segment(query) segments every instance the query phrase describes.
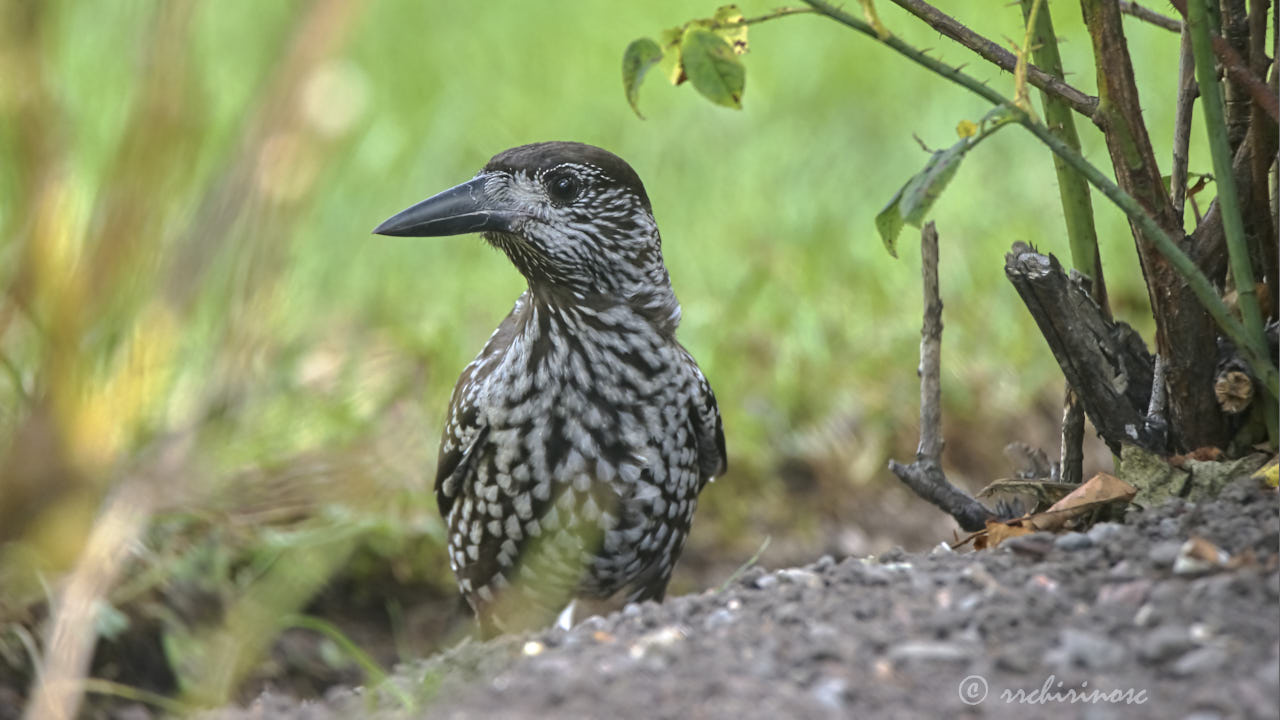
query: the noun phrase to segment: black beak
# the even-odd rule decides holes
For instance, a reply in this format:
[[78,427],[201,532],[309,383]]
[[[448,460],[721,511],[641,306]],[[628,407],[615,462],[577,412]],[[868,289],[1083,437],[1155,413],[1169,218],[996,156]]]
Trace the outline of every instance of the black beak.
[[490,231],[507,232],[511,231],[515,213],[493,201],[486,192],[485,185],[490,176],[482,174],[473,179],[437,194],[391,217],[374,229],[373,233],[390,236],[433,237]]

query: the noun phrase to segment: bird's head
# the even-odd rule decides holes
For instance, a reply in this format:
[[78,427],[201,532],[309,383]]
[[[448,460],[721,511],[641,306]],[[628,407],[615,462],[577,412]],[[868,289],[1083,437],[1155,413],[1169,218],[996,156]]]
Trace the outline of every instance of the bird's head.
[[634,170],[622,159],[602,149],[574,142],[547,142],[516,147],[496,155],[473,179],[437,194],[389,218],[373,231],[378,234],[398,236],[443,236],[479,232],[493,245],[503,250],[528,281],[533,296],[555,303],[619,301],[628,303],[662,326],[675,327],[680,314],[662,258],[660,237],[643,184]]

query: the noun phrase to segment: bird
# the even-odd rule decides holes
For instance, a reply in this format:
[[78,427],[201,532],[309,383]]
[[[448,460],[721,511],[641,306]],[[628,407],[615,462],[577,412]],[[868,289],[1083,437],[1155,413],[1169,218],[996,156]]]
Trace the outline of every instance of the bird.
[[700,493],[709,482],[727,471],[724,430],[716,398],[704,373],[675,336],[682,314],[661,253],[661,239],[648,195],[636,171],[619,156],[593,145],[559,141],[521,145],[496,154],[474,178],[430,197],[385,220],[373,232],[393,236],[433,237],[475,233],[506,255],[528,284],[474,360],[463,369],[452,393],[440,444],[434,490],[447,530],[447,555],[461,592],[486,636],[574,622],[574,609],[662,599],[686,540]]

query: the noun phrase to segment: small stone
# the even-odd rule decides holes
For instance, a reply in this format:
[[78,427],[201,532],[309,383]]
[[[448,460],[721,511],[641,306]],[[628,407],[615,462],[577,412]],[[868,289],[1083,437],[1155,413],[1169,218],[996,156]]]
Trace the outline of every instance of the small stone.
[[778,571],[777,576],[781,579],[794,584],[812,588],[821,588],[824,584],[822,578],[816,573],[809,570],[797,568],[791,568]]
[[1181,524],[1179,520],[1171,517],[1161,519],[1157,530],[1159,534],[1165,537],[1175,537],[1180,534],[1181,528]]
[[1125,534],[1125,526],[1121,524],[1112,522],[1103,522],[1095,525],[1088,530],[1087,535],[1095,544],[1102,544],[1112,539]]
[[757,565],[754,565],[741,574],[738,580],[739,585],[743,587],[752,588],[757,587],[756,583],[759,578],[767,574],[765,570]]
[[1046,662],[1053,665],[1066,666],[1075,666],[1090,670],[1104,670],[1120,666],[1128,660],[1129,651],[1121,644],[1101,634],[1070,628],[1061,630],[1058,646],[1046,653]]
[[931,549],[929,553],[931,555],[945,555],[954,553],[949,543],[943,541],[940,542]]
[[1005,549],[1009,552],[1038,559],[1047,555],[1053,547],[1054,537],[1051,533],[1043,532],[1037,532],[1012,538],[1001,543],[1000,547]]
[[1054,542],[1054,547],[1059,550],[1071,552],[1087,549],[1093,547],[1094,541],[1089,535],[1078,532],[1069,532],[1057,537]]
[[1228,656],[1224,650],[1216,646],[1207,646],[1187,653],[1174,663],[1171,669],[1174,674],[1182,676],[1204,676],[1215,672],[1227,662]]
[[720,608],[710,613],[704,622],[704,627],[709,630],[729,625],[735,622],[737,618],[737,614],[726,608]]
[[893,662],[912,661],[957,662],[967,660],[972,654],[971,650],[952,643],[934,642],[906,642],[891,648],[888,653],[888,658]]
[[876,560],[881,563],[888,563],[903,562],[907,560],[908,556],[905,550],[901,547],[897,546],[877,556]]
[[1017,647],[1012,647],[995,656],[994,662],[996,668],[1007,672],[1022,673],[1027,671],[1036,666],[1035,657],[1025,649]]
[[1178,557],[1182,543],[1175,541],[1166,541],[1155,544],[1148,553],[1149,559],[1158,567],[1164,568],[1171,567]]
[[1138,607],[1146,600],[1153,582],[1149,580],[1139,579],[1121,583],[1114,583],[1105,585],[1099,590],[1097,602],[1101,605],[1114,604],[1128,605],[1134,607]]
[[1183,654],[1195,646],[1185,627],[1171,625],[1157,628],[1150,633],[1141,641],[1138,651],[1139,656],[1148,662],[1162,662]]
[[1149,601],[1140,607],[1135,614],[1133,621],[1134,625],[1138,627],[1150,627],[1159,625],[1162,620],[1162,618]]
[[1125,559],[1118,562],[1109,572],[1109,577],[1116,579],[1133,579],[1140,576],[1140,572],[1133,561]]
[[764,575],[755,579],[754,586],[757,589],[768,589],[777,585],[779,581],[777,575]]
[[809,691],[819,703],[833,710],[842,710],[845,703],[845,695],[848,684],[844,678],[832,676],[819,680]]

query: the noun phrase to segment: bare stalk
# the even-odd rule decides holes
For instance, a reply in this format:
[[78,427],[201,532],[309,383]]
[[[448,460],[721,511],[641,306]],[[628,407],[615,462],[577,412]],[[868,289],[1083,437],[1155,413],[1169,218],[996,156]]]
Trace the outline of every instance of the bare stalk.
[[944,445],[941,429],[940,384],[940,356],[942,325],[942,302],[940,298],[938,275],[938,236],[934,222],[928,222],[923,229],[921,236],[921,254],[924,306],[919,368],[921,401],[920,439],[915,461],[906,466],[891,459],[889,469],[918,496],[951,515],[964,530],[972,532],[984,528],[987,520],[995,517],[986,507],[947,480],[941,468],[941,455]]

